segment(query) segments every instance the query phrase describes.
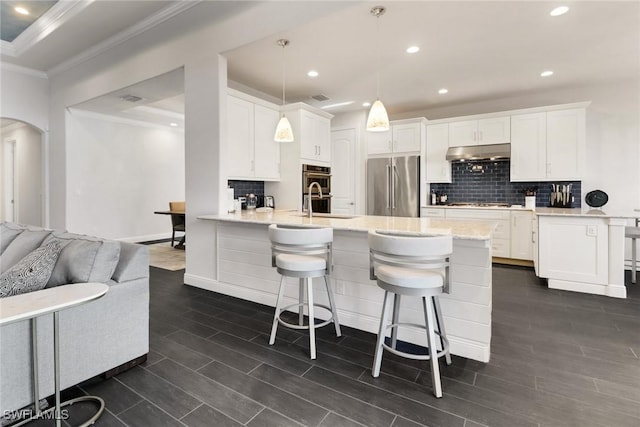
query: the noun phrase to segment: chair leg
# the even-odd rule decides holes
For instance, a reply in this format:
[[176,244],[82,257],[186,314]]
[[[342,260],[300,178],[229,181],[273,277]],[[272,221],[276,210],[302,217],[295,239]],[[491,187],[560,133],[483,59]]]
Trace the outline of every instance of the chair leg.
[[427,297],[422,297],[423,306],[425,317],[425,321],[427,330],[428,344],[429,349],[431,370],[434,395],[438,398],[442,398],[442,391],[437,353],[437,347],[434,329],[434,316],[432,304],[427,303]]
[[309,324],[310,355],[311,359],[316,359],[316,353],[315,330],[314,307],[313,292],[313,287],[312,278],[307,278],[307,292]]
[[175,230],[172,230],[171,247],[174,247],[175,237]]
[[[397,294],[394,294],[394,302],[393,311],[392,324],[397,324],[399,320],[400,305],[401,299],[401,295]],[[398,328],[394,326],[391,333],[391,348],[396,349],[397,338]]]
[[382,358],[383,349],[383,345],[386,333],[386,327],[388,320],[388,312],[387,308],[389,301],[390,296],[390,292],[385,291],[385,295],[382,310],[379,330],[378,334],[377,341],[372,370],[372,375],[374,378],[379,376]]
[[[442,350],[446,349],[445,348],[445,342],[446,334],[442,312],[441,307],[439,302],[439,298],[435,297],[431,297],[433,304],[435,315],[435,322],[440,333],[440,342]],[[445,354],[445,358],[447,365],[451,365],[452,361],[451,360],[450,352],[448,350]]]
[[334,299],[333,290],[332,292],[330,277],[326,275],[324,277],[331,309],[337,338],[341,336],[341,332],[338,317],[337,310]]
[[285,287],[284,282],[284,276],[281,276],[280,286],[276,303],[274,318],[272,326],[270,338],[269,345],[273,345],[275,341],[278,323],[278,319],[280,314],[280,308],[284,292]]
[[304,323],[304,291],[305,288],[304,283],[305,279],[301,278],[299,280],[299,324],[301,327]]
[[635,239],[631,239],[632,245],[632,262],[631,279],[632,283],[636,284],[637,278],[636,276],[637,274],[636,270],[637,266],[637,260],[636,256],[637,254],[636,239],[634,238]]

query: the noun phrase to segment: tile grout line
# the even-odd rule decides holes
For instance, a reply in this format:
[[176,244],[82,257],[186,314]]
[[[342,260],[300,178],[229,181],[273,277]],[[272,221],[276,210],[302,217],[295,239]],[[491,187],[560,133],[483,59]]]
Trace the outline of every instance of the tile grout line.
[[181,417],[179,420],[182,420],[189,415],[198,409],[205,405],[205,403],[201,401],[200,405],[199,405],[195,408],[190,411]]

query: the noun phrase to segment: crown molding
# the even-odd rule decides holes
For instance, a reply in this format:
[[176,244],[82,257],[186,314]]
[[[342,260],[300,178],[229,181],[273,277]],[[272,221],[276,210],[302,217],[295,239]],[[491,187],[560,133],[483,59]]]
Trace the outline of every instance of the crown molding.
[[9,71],[13,71],[18,73],[36,77],[46,79],[48,79],[48,75],[44,72],[37,70],[25,67],[20,66],[13,64],[4,62],[0,62],[0,66],[1,68]]
[[190,0],[188,1],[176,1],[164,9],[117,34],[101,42],[79,54],[67,60],[48,70],[48,75],[55,75],[68,70],[92,58],[97,56],[118,45],[181,13],[200,3],[203,0]]
[[42,40],[48,36],[54,31],[67,22],[96,0],[68,0],[66,1],[59,1],[46,12],[23,32],[10,44],[12,47],[5,52],[3,44],[3,53],[16,57],[21,55]]

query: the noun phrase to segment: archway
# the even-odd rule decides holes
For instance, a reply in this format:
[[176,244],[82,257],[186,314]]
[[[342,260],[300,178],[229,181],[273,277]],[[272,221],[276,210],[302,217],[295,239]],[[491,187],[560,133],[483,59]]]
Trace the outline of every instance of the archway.
[[41,226],[46,225],[45,192],[45,156],[44,143],[45,133],[38,128],[28,123],[9,118],[0,118],[0,163],[1,167],[0,180],[0,218],[12,222]]

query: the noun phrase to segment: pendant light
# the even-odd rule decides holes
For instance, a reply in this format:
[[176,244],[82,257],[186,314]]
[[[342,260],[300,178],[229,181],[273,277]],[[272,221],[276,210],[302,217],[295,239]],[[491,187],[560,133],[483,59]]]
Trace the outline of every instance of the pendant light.
[[[292,128],[290,123],[283,112],[277,126],[274,138],[275,142],[293,142],[294,140]],[[289,44],[289,40],[283,39],[278,39],[277,44],[283,48],[282,71],[282,99],[283,97],[282,105],[285,106],[285,65],[284,48]]]
[[[377,98],[371,107],[368,117],[366,126],[366,130],[374,132],[389,131],[389,120],[387,112],[379,97],[380,75],[380,51],[379,28],[379,21],[377,21],[377,26],[376,31],[378,40],[376,42],[378,56],[377,61],[378,61],[377,68],[377,86],[376,90],[377,94]],[[383,6],[376,6],[371,9],[370,13],[377,19],[387,11]]]

